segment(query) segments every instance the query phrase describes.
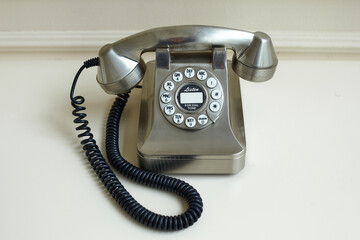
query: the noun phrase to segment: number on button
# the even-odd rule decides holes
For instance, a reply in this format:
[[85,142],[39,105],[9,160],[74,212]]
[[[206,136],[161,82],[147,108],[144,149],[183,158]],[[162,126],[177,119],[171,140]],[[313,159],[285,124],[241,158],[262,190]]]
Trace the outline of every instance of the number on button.
[[199,70],[197,73],[197,78],[200,80],[205,80],[207,77],[207,72],[204,70]]
[[164,103],[169,103],[171,100],[171,94],[169,93],[163,93],[161,96],[161,101]]
[[204,125],[206,125],[208,121],[208,117],[204,114],[201,114],[198,118],[198,120],[199,124]]
[[195,72],[193,68],[186,68],[184,73],[187,78],[192,78],[195,74]]
[[172,77],[174,81],[178,82],[182,81],[183,77],[182,73],[180,72],[174,72]]
[[194,127],[196,123],[196,122],[195,118],[191,117],[188,117],[185,121],[186,126],[190,128]]
[[168,91],[170,91],[174,89],[174,83],[171,81],[166,81],[164,84],[164,89]]
[[184,120],[184,118],[182,114],[178,113],[176,113],[173,117],[173,121],[177,124],[181,124]]
[[214,78],[210,78],[206,81],[206,85],[210,88],[212,88],[216,87],[217,83],[217,80]]
[[170,116],[170,115],[174,114],[175,110],[175,107],[172,105],[166,105],[164,109],[164,111],[166,114]]

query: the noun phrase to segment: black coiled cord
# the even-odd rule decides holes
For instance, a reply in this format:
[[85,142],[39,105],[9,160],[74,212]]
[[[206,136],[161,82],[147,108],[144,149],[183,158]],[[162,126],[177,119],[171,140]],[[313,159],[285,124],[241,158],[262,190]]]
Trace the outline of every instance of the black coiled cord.
[[172,192],[184,198],[188,204],[188,208],[183,214],[175,216],[164,216],[150,211],[137,202],[123,186],[118,179],[105,160],[94,139],[87,121],[85,118],[87,115],[81,111],[87,109],[81,105],[86,101],[82,96],[74,96],[74,92],[78,78],[83,70],[90,67],[99,65],[99,58],[94,58],[85,62],[76,75],[73,82],[70,94],[71,104],[74,108],[72,114],[76,117],[73,123],[80,124],[75,130],[82,132],[77,137],[84,138],[81,143],[89,162],[101,181],[119,205],[131,216],[139,222],[154,229],[168,231],[172,231],[184,229],[194,224],[201,215],[203,208],[202,200],[198,192],[189,184],[181,180],[171,177],[140,169],[126,161],[121,155],[119,149],[119,128],[120,118],[129,97],[129,93],[121,94],[116,98],[113,104],[108,117],[106,129],[106,150],[109,161],[115,169],[128,178],[144,185]]

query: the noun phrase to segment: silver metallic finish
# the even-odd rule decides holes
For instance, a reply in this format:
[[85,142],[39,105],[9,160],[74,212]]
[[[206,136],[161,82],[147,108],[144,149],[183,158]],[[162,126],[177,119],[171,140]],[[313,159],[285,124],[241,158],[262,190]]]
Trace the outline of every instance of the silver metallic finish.
[[164,49],[162,48],[160,48],[156,50],[156,59],[157,59],[156,63],[156,67],[158,68],[162,68],[169,69],[170,65],[170,53],[168,48]]
[[152,29],[139,33],[105,46],[99,51],[100,65],[98,71],[97,80],[103,89],[108,93],[117,94],[126,92],[137,85],[143,77],[146,69],[144,62],[140,56],[145,52],[154,51],[158,48],[168,48],[172,51],[202,51],[209,50],[215,47],[223,47],[234,51],[233,68],[235,72],[246,80],[255,81],[264,81],[269,79],[273,76],[277,63],[276,55],[272,45],[270,37],[264,33],[258,32],[254,34],[249,32],[226,28],[207,26],[177,26],[175,27],[167,27]]
[[265,81],[272,78],[275,72],[277,64],[277,58],[270,38],[267,34],[260,32],[255,32],[254,37],[248,49],[237,58],[234,55],[232,66],[234,70],[240,77],[250,81],[259,82]]
[[225,69],[226,65],[226,58],[227,60],[226,49],[224,48],[214,48],[213,51],[213,68],[216,69]]
[[[180,62],[172,62],[170,65],[170,70],[163,69],[156,69],[154,61],[147,64],[147,71],[144,78],[141,103],[137,149],[141,167],[158,172],[195,174],[227,174],[239,172],[244,166],[245,160],[245,139],[239,81],[237,74],[227,67],[230,63],[227,63],[225,58],[224,63],[225,68],[221,69],[213,69],[212,62],[201,61],[201,59],[196,59],[196,63]],[[181,67],[198,67],[214,74],[222,86],[224,93],[223,109],[216,122],[203,129],[194,131],[189,131],[176,127],[165,119],[159,106],[159,95],[164,79],[172,72]]]

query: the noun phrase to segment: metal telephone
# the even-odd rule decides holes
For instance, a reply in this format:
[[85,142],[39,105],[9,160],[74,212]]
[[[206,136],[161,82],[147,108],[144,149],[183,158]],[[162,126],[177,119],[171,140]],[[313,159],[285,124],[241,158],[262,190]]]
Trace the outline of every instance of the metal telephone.
[[[177,26],[153,29],[142,32],[102,47],[97,58],[88,60],[76,75],[70,95],[76,118],[75,123],[82,124],[76,129],[84,132],[78,136],[85,138],[82,143],[91,164],[99,177],[118,203],[132,216],[141,223],[159,230],[178,230],[190,226],[200,217],[202,210],[202,203],[199,193],[189,185],[178,186],[182,181],[173,183],[173,178],[164,176],[158,173],[213,174],[229,174],[239,172],[244,166],[246,146],[239,80],[239,76],[244,79],[255,82],[265,81],[273,77],[278,62],[270,37],[262,32],[249,32],[226,28],[207,26]],[[129,178],[144,184],[174,192],[184,197],[189,202],[189,209],[180,215],[166,218],[144,210],[133,201],[126,202],[127,197],[121,196],[120,185],[116,185],[116,177],[101,155],[85,119],[84,107],[79,106],[84,102],[84,98],[80,96],[73,97],[77,79],[83,69],[98,65],[97,81],[107,93],[118,95],[110,112],[107,126],[106,149],[109,160],[113,167]],[[131,89],[138,86],[142,79],[142,90],[137,149],[141,169],[124,162],[118,148],[118,123]],[[155,60],[145,63],[141,55],[150,51],[155,52]],[[228,50],[233,50],[233,59],[228,62]],[[166,183],[173,184],[169,189]]]

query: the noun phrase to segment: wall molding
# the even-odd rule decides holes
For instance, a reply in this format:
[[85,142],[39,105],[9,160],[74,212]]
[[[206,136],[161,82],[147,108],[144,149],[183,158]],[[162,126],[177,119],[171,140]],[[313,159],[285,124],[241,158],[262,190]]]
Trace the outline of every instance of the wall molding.
[[[104,44],[113,42],[139,31],[25,31],[23,32],[0,32],[0,52],[4,53],[35,52],[73,52],[92,51],[97,52]],[[266,31],[272,38],[277,52],[282,53],[360,53],[360,32],[298,32],[276,31]]]

